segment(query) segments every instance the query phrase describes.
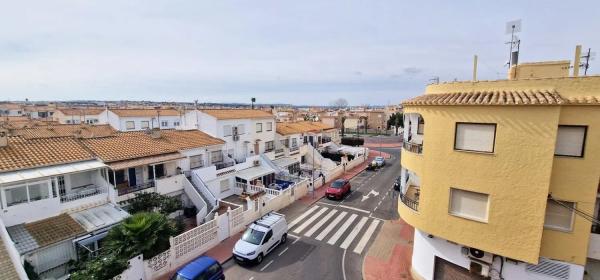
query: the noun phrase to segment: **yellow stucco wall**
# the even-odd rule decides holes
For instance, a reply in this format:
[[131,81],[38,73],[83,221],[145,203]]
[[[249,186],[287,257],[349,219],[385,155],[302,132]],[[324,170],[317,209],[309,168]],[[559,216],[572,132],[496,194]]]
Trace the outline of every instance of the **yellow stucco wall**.
[[[591,223],[576,215],[572,232],[549,230],[543,228],[547,196],[550,192],[557,199],[577,202],[577,208],[587,213],[593,213],[600,172],[600,106],[405,106],[405,113],[420,113],[425,121],[423,155],[417,155],[404,150],[401,162],[404,167],[416,173],[421,179],[421,193],[418,213],[400,203],[398,207],[401,217],[416,228],[451,241],[530,263],[537,263],[540,256],[585,265]],[[600,77],[570,78],[506,81],[458,82],[428,86],[425,94],[490,90],[541,89],[556,90],[564,97],[598,95],[600,91]],[[487,154],[457,151],[453,149],[456,122],[497,123],[494,154]],[[448,214],[450,186],[490,194],[488,223],[473,221]],[[555,157],[554,152],[558,124],[589,125],[584,158]]]

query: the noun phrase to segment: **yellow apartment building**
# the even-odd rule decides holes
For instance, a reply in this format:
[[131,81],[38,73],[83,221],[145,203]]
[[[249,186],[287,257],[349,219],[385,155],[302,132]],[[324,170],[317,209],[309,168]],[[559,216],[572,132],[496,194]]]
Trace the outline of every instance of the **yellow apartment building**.
[[596,225],[600,179],[600,76],[578,76],[577,69],[570,74],[572,67],[568,60],[536,63],[524,63],[510,69],[508,80],[454,82],[428,85],[424,94],[404,102],[404,143],[401,160],[401,192],[398,209],[400,217],[415,228],[411,273],[415,279],[581,279],[585,273],[593,273],[600,255],[600,227]]

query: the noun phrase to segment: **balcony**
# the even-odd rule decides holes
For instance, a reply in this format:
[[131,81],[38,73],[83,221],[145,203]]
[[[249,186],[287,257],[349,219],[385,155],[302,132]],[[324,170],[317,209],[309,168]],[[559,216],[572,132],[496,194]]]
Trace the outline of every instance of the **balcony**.
[[222,162],[214,163],[216,170],[224,169],[235,165],[235,162],[233,161],[229,162]]
[[280,154],[284,153],[284,148],[279,148],[275,149],[275,154]]
[[127,182],[121,184],[117,186],[118,194],[120,196],[151,188],[154,188],[155,184],[154,181],[150,181],[134,186],[127,186]]
[[423,145],[421,144],[414,143],[408,142],[403,142],[403,148],[408,151],[413,153],[422,154],[423,149]]
[[400,200],[408,207],[414,210],[414,211],[418,211],[419,203],[420,190],[419,187],[414,186],[410,185],[412,186],[409,186],[405,194],[404,195],[401,191],[400,194]]
[[80,187],[76,189],[71,190],[71,192],[63,194],[60,195],[60,199],[61,203],[63,203],[73,201],[92,196],[103,193],[107,192],[106,191],[105,189],[98,186],[93,185],[89,185],[84,187]]
[[290,155],[297,154],[299,151],[299,147],[297,146],[291,146],[289,149],[289,151]]

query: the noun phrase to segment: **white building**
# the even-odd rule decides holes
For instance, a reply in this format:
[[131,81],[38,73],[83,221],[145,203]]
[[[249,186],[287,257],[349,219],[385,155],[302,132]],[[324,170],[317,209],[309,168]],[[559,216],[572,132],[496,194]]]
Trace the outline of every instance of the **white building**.
[[[53,120],[61,124],[78,124],[82,123],[91,124],[105,124],[108,122],[100,122],[101,116],[105,110],[100,108],[87,109],[87,108],[78,109],[74,108],[62,108],[56,110],[53,115]],[[101,119],[106,120],[106,117]]]
[[174,109],[108,109],[100,114],[98,122],[101,123],[107,123],[117,130],[122,131],[138,131],[156,128],[165,129],[178,129],[182,128],[182,121],[184,114]]

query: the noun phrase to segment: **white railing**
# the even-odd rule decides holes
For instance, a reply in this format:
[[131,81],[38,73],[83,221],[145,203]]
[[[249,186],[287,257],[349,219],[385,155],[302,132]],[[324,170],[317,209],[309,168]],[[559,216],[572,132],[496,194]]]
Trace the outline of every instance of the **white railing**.
[[105,193],[106,189],[98,186],[92,185],[76,191],[74,192],[65,194],[60,196],[60,201],[64,203],[64,202],[68,202],[88,197],[99,194]]

